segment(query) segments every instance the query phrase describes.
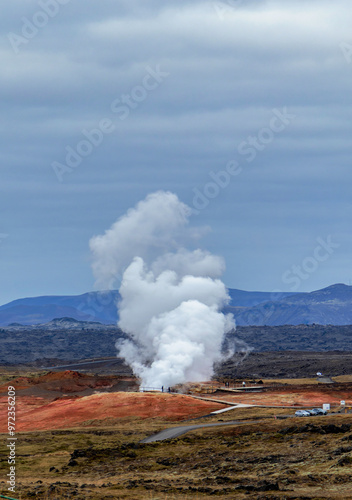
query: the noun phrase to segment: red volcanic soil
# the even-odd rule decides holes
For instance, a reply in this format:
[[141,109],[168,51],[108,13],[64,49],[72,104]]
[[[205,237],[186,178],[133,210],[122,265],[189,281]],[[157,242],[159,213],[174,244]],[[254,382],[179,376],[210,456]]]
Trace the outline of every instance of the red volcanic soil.
[[[343,383],[312,385],[284,385],[272,387],[262,387],[260,392],[243,392],[219,391],[204,396],[224,401],[224,404],[196,399],[188,395],[161,393],[121,392],[136,390],[137,384],[133,377],[109,376],[102,377],[70,371],[64,372],[52,372],[38,377],[20,377],[0,387],[0,432],[7,432],[7,388],[12,385],[16,390],[16,431],[47,430],[100,424],[105,420],[109,421],[124,418],[137,418],[142,419],[159,418],[168,421],[177,421],[204,416],[210,412],[224,408],[233,403],[242,403],[273,406],[321,406],[325,402],[338,406],[341,400],[345,400],[347,406],[352,404],[352,383]],[[198,391],[202,387],[198,385]]]
[[92,393],[94,389],[109,389],[124,382],[129,381],[131,386],[137,387],[134,379],[126,377],[112,376],[103,377],[84,374],[74,371],[68,370],[63,372],[52,372],[36,377],[19,377],[6,384],[0,385],[0,394],[7,393],[7,387],[11,385],[16,388],[16,391],[26,391],[26,394],[38,394],[41,390],[46,393],[49,391],[60,393],[79,393],[84,391]]
[[[82,397],[73,397],[60,398],[49,403],[40,398],[21,397],[17,400],[16,413],[16,431],[49,430],[63,428],[76,427],[88,422],[92,425],[94,420],[115,419],[130,417],[138,417],[142,419],[153,418],[160,418],[175,421],[202,416],[226,406],[221,404],[203,401],[188,396],[162,393],[155,394],[145,393],[131,393],[120,392],[116,393],[103,393]],[[0,402],[0,432],[6,432],[6,426],[7,398],[1,397]]]

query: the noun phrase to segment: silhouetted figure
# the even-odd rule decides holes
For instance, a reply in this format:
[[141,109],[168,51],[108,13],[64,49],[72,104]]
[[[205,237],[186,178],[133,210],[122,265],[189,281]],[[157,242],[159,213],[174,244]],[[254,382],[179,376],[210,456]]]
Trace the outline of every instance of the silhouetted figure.
[[161,391],[163,392],[164,387],[162,385]]

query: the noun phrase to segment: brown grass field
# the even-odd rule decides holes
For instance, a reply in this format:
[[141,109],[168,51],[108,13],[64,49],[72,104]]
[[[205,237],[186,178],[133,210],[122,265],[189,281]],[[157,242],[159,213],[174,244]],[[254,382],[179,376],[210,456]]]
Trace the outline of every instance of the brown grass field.
[[[340,413],[339,399],[352,400],[352,384],[350,379],[338,380],[337,384],[312,384],[310,380],[300,380],[293,384],[269,387],[263,392],[233,394],[221,392],[204,396],[233,402],[249,402],[254,399],[257,404],[286,404],[320,406],[322,401],[334,403],[333,412],[326,416],[299,418],[293,416],[295,409],[258,407],[240,408],[209,417],[199,418],[226,405],[194,399],[192,395],[146,394],[131,392],[110,392],[112,385],[107,378],[83,378],[71,373],[58,374],[22,373],[20,378],[3,370],[1,376],[1,428],[0,494],[7,496],[6,475],[8,471],[6,440],[6,389],[9,382],[17,388],[17,424],[16,465],[17,486],[16,493],[7,495],[17,499],[69,499],[177,500],[222,498],[230,499],[352,499],[352,414]],[[139,444],[142,439],[163,429],[175,426],[232,421],[242,421],[241,425],[196,429],[176,439],[148,444]],[[61,382],[66,390],[59,395]],[[264,387],[279,381],[272,381],[264,383]]]

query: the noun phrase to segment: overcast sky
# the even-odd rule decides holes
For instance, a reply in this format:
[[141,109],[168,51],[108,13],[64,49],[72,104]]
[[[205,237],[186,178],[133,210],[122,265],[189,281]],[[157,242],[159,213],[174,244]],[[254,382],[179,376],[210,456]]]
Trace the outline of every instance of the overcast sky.
[[25,296],[84,293],[95,288],[90,266],[89,239],[109,228],[116,219],[152,191],[169,190],[194,209],[192,223],[212,227],[202,245],[225,258],[227,267],[224,279],[227,286],[247,290],[309,291],[352,279],[351,191],[352,115],[352,18],[350,1],[232,0],[221,2],[173,0],[49,0],[2,2],[1,25],[1,190],[0,252],[1,272],[0,304]]

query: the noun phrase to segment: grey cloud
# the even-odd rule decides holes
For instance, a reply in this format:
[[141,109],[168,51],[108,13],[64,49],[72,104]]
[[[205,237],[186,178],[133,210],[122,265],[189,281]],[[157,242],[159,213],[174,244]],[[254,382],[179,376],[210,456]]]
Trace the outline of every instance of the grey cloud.
[[[26,267],[41,268],[40,246],[35,244],[46,234],[51,234],[45,249],[61,261],[52,267],[52,282],[58,281],[62,291],[66,275],[68,292],[85,291],[91,279],[88,263],[80,264],[91,235],[100,231],[150,191],[163,189],[176,191],[181,199],[191,205],[195,188],[202,190],[211,179],[208,173],[222,170],[230,160],[237,160],[244,169],[197,217],[203,222],[214,226],[213,234],[208,237],[207,246],[216,253],[224,253],[227,261],[227,283],[244,288],[269,288],[288,264],[301,256],[300,242],[303,237],[308,248],[317,235],[336,232],[344,236],[349,232],[351,103],[352,64],[347,63],[339,46],[340,42],[352,43],[350,5],[347,1],[245,1],[228,10],[221,21],[212,2],[171,0],[167,2],[130,0],[101,2],[72,0],[15,55],[7,37],[9,31],[21,33],[21,16],[31,19],[39,7],[36,1],[7,2],[2,8],[0,51],[3,69],[0,79],[2,105],[1,164],[3,193],[0,202],[2,221],[0,232],[11,235],[0,249],[0,258],[10,259],[9,244],[19,258],[22,252],[21,278],[26,279]],[[52,171],[51,162],[64,160],[66,146],[74,147],[82,137],[82,130],[94,128],[104,116],[114,121],[115,131],[60,184]],[[286,107],[297,116],[294,121],[249,163],[238,151],[239,144],[268,126],[273,109]],[[158,65],[171,75],[123,120],[111,111],[111,103],[140,84],[148,66]],[[306,286],[317,287],[328,279],[340,282],[351,248],[350,239],[346,235],[337,259],[329,261],[329,271],[320,270]],[[69,264],[65,265],[55,249],[62,246],[73,249]],[[38,292],[48,290],[48,282],[41,277],[35,287]],[[13,276],[4,267],[2,271],[5,290]],[[27,292],[30,287],[19,286],[16,296]],[[71,283],[76,264],[80,278]],[[27,238],[31,239],[31,254],[26,255]],[[33,228],[29,236],[24,230],[24,226]]]

